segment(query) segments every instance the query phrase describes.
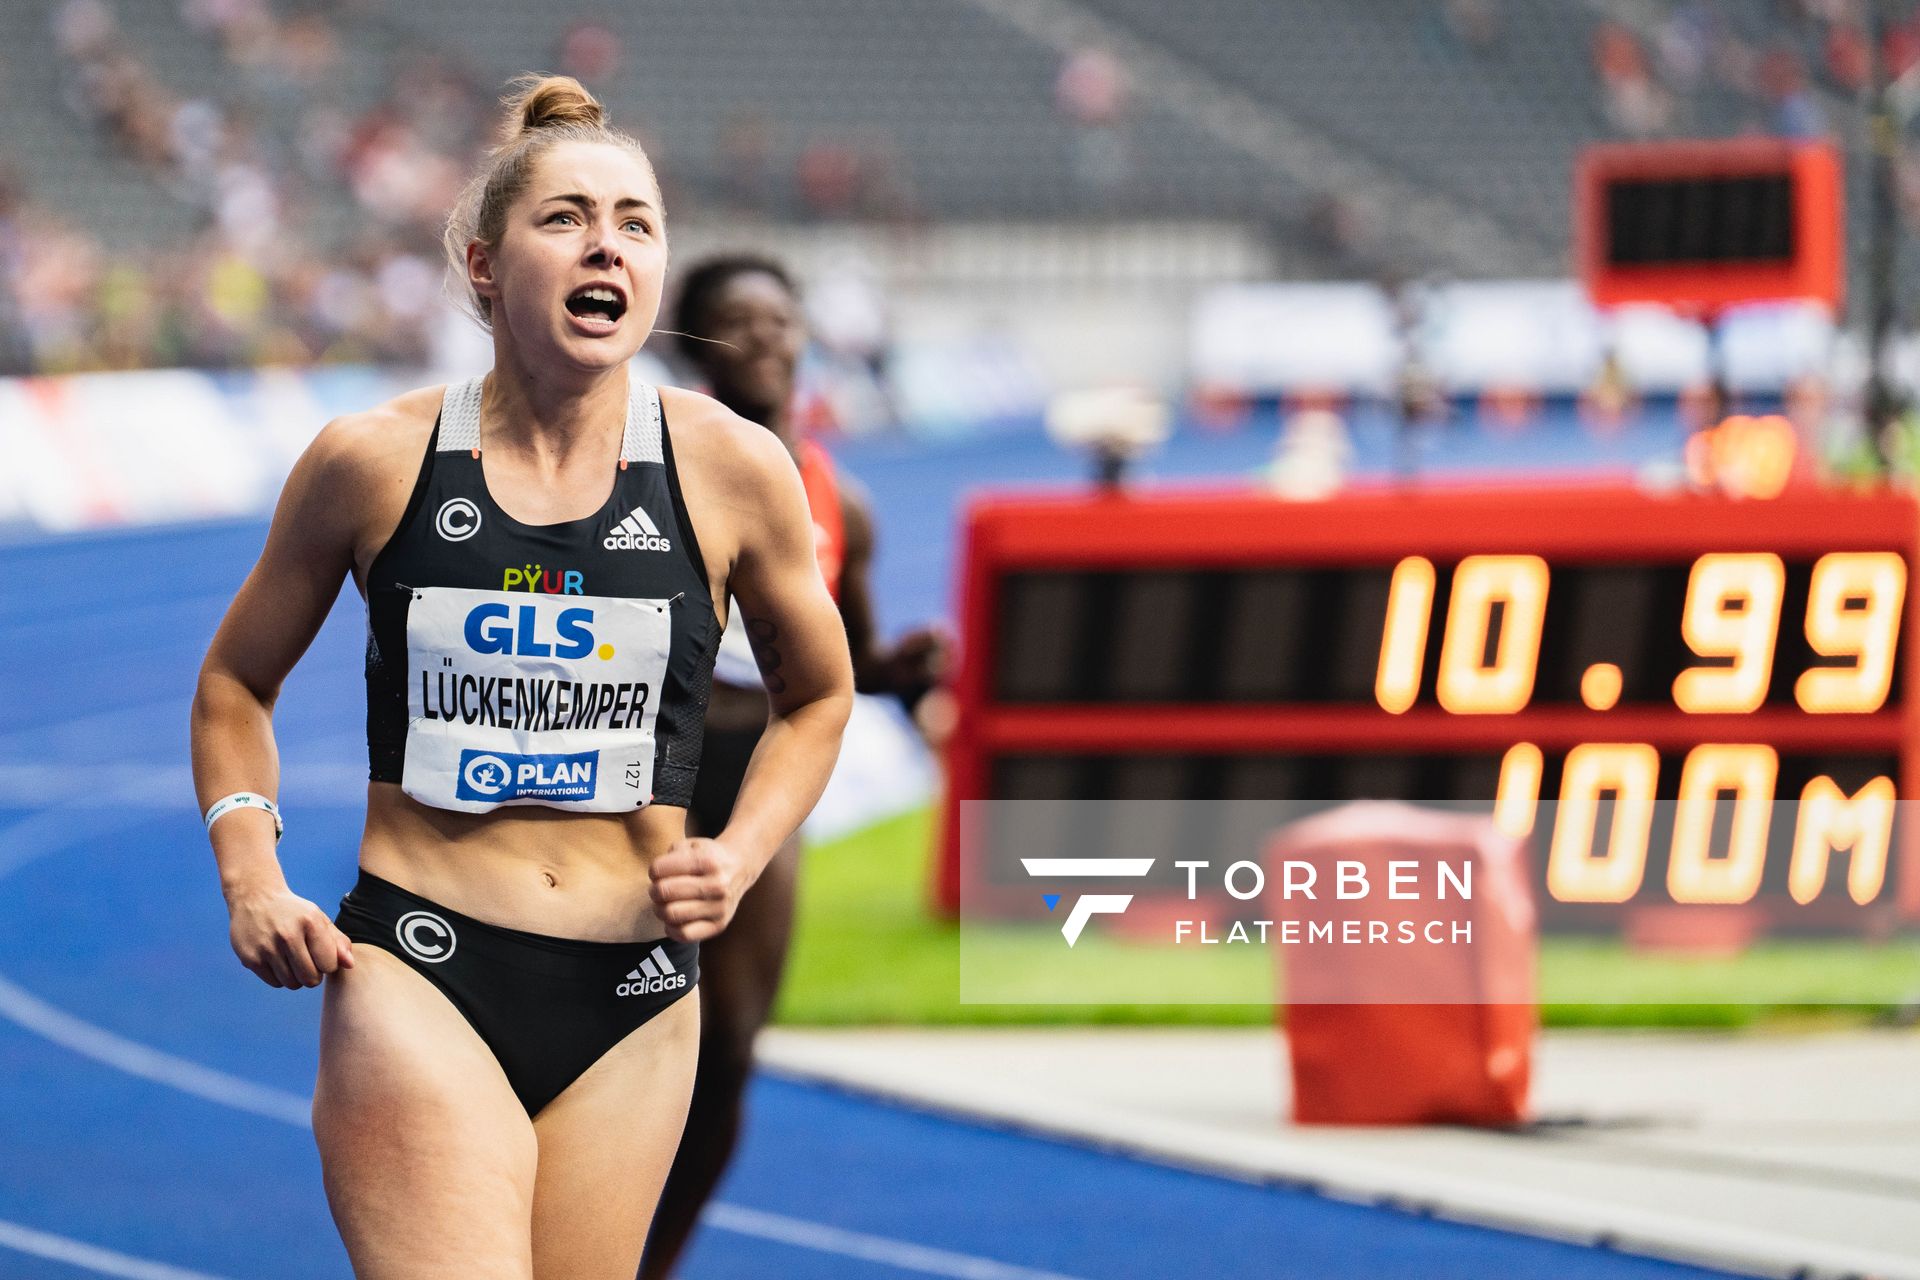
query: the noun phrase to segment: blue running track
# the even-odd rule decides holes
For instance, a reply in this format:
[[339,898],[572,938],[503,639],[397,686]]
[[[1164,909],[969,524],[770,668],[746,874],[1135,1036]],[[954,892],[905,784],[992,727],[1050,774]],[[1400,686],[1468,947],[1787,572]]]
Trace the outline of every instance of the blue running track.
[[[264,525],[244,522],[19,542],[0,550],[0,988],[0,1280],[66,1280],[106,1274],[141,1280],[344,1280],[350,1274],[325,1208],[305,1107],[314,1069],[319,993],[269,990],[236,964],[187,777],[186,714],[197,665],[216,621],[259,547]],[[1706,1277],[1715,1273],[1219,1179],[883,1104],[817,1085],[766,1077],[756,1083],[744,1151],[683,1272],[687,1280],[944,1276],[988,1280],[1207,1277],[1211,1280]],[[352,879],[364,781],[358,602],[349,591],[288,687],[277,714],[291,832],[282,851],[294,889],[330,908]],[[891,627],[942,609],[956,474],[982,480],[1075,474],[1079,463],[1015,437],[908,454],[877,444],[848,451],[887,519],[881,585]],[[1234,441],[1198,443],[1168,471],[1250,469],[1264,450]]]

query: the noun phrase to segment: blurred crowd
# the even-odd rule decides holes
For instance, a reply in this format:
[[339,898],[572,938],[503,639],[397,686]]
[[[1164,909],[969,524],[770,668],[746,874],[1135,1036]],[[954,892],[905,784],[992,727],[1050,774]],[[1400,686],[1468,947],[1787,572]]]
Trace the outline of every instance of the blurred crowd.
[[[1625,135],[1643,137],[1698,130],[1701,100],[1712,93],[1732,105],[1746,131],[1798,138],[1823,137],[1836,127],[1821,102],[1829,94],[1850,100],[1869,84],[1872,51],[1867,0],[1680,0],[1669,7],[1652,31],[1638,31],[1616,22],[1602,22],[1593,39],[1593,61],[1609,121]],[[1885,29],[1881,52],[1889,75],[1898,78],[1920,60],[1920,14],[1908,4]]]
[[[352,110],[337,106],[342,44],[335,23],[351,4],[311,5],[283,18],[262,0],[179,0],[179,18],[216,48],[224,65],[218,99],[164,83],[103,0],[65,0],[51,15],[65,110],[149,183],[155,199],[173,206],[190,232],[160,248],[107,246],[35,199],[16,174],[0,170],[0,370],[52,372],[173,365],[219,366],[334,361],[415,362],[424,358],[442,286],[437,233],[491,113],[489,100],[456,66],[428,52],[396,60],[390,79]],[[327,219],[344,204],[351,217]]]
[[79,371],[173,366],[224,367],[325,362],[417,362],[424,359],[441,285],[439,260],[386,233],[368,234],[343,251],[321,256],[291,237],[280,238],[268,253],[210,228],[166,249],[119,254],[0,186],[0,373]]
[[[424,361],[444,318],[440,224],[492,136],[498,90],[442,48],[427,47],[381,26],[381,0],[177,0],[177,20],[217,52],[221,74],[191,88],[168,84],[104,0],[63,0],[50,14],[65,114],[139,176],[184,232],[155,246],[105,244],[51,206],[52,194],[31,191],[0,140],[0,374],[146,367]],[[765,115],[742,110],[721,123],[709,200],[723,207],[791,220],[855,217],[908,221],[918,216],[909,186],[883,137],[858,133],[788,140]],[[599,85],[620,74],[624,53],[621,37],[606,23],[583,19],[560,31],[547,65]],[[1063,89],[1061,110],[1096,134],[1117,135],[1118,88]],[[347,53],[372,32],[400,46],[379,64]],[[1125,173],[1111,147],[1086,178],[1091,187],[1117,182]],[[654,146],[670,204],[685,207],[670,157]],[[1070,67],[1063,81],[1089,79]]]
[[[1874,0],[1678,0],[1647,38],[1618,23],[1602,23],[1594,36],[1593,57],[1608,119],[1623,135],[1640,138],[1701,133],[1704,100],[1711,94],[1736,113],[1743,132],[1804,139],[1838,136],[1848,122],[1833,118],[1835,105],[1855,103],[1871,83],[1875,53],[1868,9]],[[1920,74],[1920,7],[1905,3],[1888,6],[1878,52],[1884,76],[1897,83]],[[1900,208],[1909,229],[1920,229],[1920,151],[1906,126],[1896,168]],[[1912,103],[1916,94],[1909,88],[1903,96]]]
[[[82,165],[126,177],[154,205],[150,243],[105,243],[58,207],[70,193],[32,190],[0,136],[0,372],[332,362],[421,363],[444,317],[439,225],[491,135],[498,86],[447,48],[409,35],[392,19],[393,0],[58,0],[47,13],[62,117],[89,139]],[[1822,136],[1840,127],[1832,109],[1865,87],[1873,58],[1864,0],[1672,0],[1625,23],[1601,18],[1590,45],[1599,110],[1622,137],[1660,137],[1734,129],[1796,137]],[[915,224],[927,215],[883,122],[808,135],[746,103],[717,121],[709,154],[682,158],[650,139],[671,206],[697,205],[788,222],[848,219]],[[1050,107],[1070,140],[1060,175],[1090,215],[1148,177],[1134,151],[1138,93],[1123,62],[1092,43],[1060,57]],[[632,72],[623,38],[610,22],[582,18],[558,31],[545,65],[603,86]],[[1440,0],[1427,29],[1464,59],[1499,48],[1508,37],[1511,0]],[[207,56],[191,83],[173,83],[134,33],[152,29],[157,11]],[[1304,230],[1333,257],[1360,238],[1358,211],[1337,191],[1308,209]],[[1893,77],[1920,65],[1920,11],[1902,3],[1879,51]],[[1920,152],[1908,152],[1900,166],[1903,208],[1920,225]]]

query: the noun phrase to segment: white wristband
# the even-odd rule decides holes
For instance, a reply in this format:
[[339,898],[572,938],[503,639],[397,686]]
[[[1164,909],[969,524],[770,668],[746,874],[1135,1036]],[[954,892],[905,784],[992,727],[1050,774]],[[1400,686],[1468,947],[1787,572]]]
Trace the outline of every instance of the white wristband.
[[205,813],[204,822],[209,830],[218,819],[237,810],[250,808],[265,810],[273,819],[277,844],[284,831],[284,823],[278,806],[269,798],[250,792],[239,792],[228,796],[214,803]]

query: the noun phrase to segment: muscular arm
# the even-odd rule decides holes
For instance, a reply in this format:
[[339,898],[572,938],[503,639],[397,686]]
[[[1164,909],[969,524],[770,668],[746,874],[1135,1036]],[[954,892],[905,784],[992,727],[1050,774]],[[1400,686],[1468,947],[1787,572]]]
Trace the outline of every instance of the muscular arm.
[[[280,775],[271,717],[283,681],[318,632],[353,565],[357,541],[372,508],[385,498],[377,424],[366,415],[329,424],[295,465],[283,489],[262,554],[224,617],[202,666],[191,713],[192,759],[196,792],[201,809],[239,790],[276,797]],[[273,985],[311,985],[332,968],[323,946],[332,928],[310,903],[296,911],[277,856],[272,818],[259,810],[240,810],[220,819],[209,831],[223,892],[235,917],[235,946],[243,961]],[[242,919],[259,904],[272,904],[273,917],[305,928],[320,962],[266,940],[266,910]]]
[[870,576],[873,548],[873,532],[869,503],[850,477],[838,476],[844,537],[838,603],[847,638],[858,693],[889,693],[892,687],[883,656],[876,647]]
[[746,770],[729,824],[712,839],[683,840],[653,862],[655,907],[674,936],[701,942],[726,928],[735,905],[818,800],[831,773],[854,694],[845,631],[815,563],[812,524],[799,475],[787,451],[770,432],[739,419],[705,398],[677,392],[668,409],[674,420],[702,428],[683,432],[681,479],[697,518],[705,522],[702,546],[722,559],[708,563],[720,599],[731,593],[741,613],[768,694],[771,716]]
[[871,585],[874,533],[870,505],[863,491],[846,475],[839,476],[844,542],[838,602],[849,645],[857,690],[865,694],[893,694],[910,708],[940,678],[948,645],[944,634],[936,628],[921,628],[904,635],[898,644],[887,648],[879,645],[874,619]]
[[733,842],[754,859],[755,874],[797,827],[823,791],[838,752],[841,734],[851,709],[854,678],[842,622],[815,566],[812,523],[798,474],[784,449],[767,433],[755,434],[749,469],[759,490],[760,515],[741,542],[729,582],[768,692],[771,712],[767,729],[750,762],[722,843]]
[[[279,500],[262,555],[246,579],[216,633],[202,667],[192,710],[192,755],[196,791],[202,808],[233,792],[247,790],[274,797],[278,786],[278,761],[271,725],[272,710],[284,679],[318,632],[351,566],[354,537],[348,436],[335,423],[320,435],[293,468]],[[242,811],[219,821],[211,832],[224,890],[266,886],[283,888],[270,818],[260,811]]]

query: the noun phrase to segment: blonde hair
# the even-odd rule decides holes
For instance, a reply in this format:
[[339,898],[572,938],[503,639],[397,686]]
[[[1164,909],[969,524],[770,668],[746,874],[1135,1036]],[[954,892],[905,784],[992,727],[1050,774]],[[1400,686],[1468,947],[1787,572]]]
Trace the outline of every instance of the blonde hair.
[[590,142],[617,146],[636,156],[651,174],[651,163],[638,139],[608,126],[602,104],[573,77],[529,73],[515,78],[502,102],[504,110],[498,140],[480,171],[468,182],[447,221],[442,238],[451,277],[459,281],[466,306],[483,327],[491,327],[491,301],[473,290],[467,276],[466,249],[474,241],[496,247],[504,230],[508,210],[529,184],[539,158],[554,145],[570,142]]

